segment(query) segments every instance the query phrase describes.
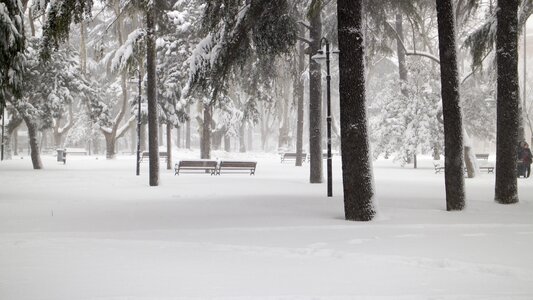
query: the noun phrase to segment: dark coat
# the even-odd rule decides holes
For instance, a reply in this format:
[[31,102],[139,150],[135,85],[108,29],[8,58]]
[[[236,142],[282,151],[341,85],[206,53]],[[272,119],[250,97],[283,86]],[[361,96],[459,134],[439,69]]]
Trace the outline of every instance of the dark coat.
[[531,150],[528,148],[523,148],[521,152],[521,154],[519,158],[523,161],[524,164],[531,164],[533,156]]

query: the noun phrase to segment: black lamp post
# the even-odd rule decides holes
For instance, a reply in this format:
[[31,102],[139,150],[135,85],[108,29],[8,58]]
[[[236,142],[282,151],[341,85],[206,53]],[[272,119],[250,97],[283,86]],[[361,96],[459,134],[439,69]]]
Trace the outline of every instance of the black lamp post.
[[136,171],[136,175],[139,176],[140,174],[140,166],[141,152],[140,154],[141,148],[141,96],[141,92],[142,78],[140,70],[136,69],[136,71],[138,74],[138,101],[137,128],[137,150]]
[[[331,124],[332,120],[331,113],[331,91],[330,84],[331,80],[330,71],[330,45],[329,40],[323,37],[320,42],[321,47],[325,42],[326,68],[327,97],[327,196],[332,198],[332,164],[331,141]],[[323,57],[319,57],[325,53],[320,49],[317,56],[313,59],[318,60]]]

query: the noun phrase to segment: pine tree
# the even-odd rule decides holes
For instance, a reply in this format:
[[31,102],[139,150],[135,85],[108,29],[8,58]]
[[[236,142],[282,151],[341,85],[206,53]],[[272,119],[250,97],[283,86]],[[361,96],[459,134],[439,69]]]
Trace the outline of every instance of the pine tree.
[[497,14],[496,52],[497,70],[497,121],[496,164],[495,201],[504,204],[510,204],[519,202],[517,190],[516,161],[516,148],[518,144],[518,124],[520,120],[519,105],[518,62],[518,0],[499,0]]
[[23,69],[23,52],[25,47],[24,24],[23,22],[24,18],[23,8],[19,0],[3,0],[0,4],[0,41],[2,41],[0,44],[0,109],[3,117],[3,110],[6,100],[6,91],[16,95],[19,94],[22,82],[21,78]]
[[371,221],[375,215],[373,181],[367,126],[366,111],[365,80],[365,71],[364,56],[365,58],[363,19],[363,0],[337,0],[338,24],[340,84],[341,120],[342,160],[345,216],[347,220],[360,221]]
[[464,163],[463,158],[463,140],[462,115],[459,91],[459,84],[457,60],[454,6],[452,0],[436,0],[439,38],[440,67],[441,71],[441,85],[443,109],[444,127],[445,155],[445,172],[446,206],[448,211],[457,210],[463,210],[465,203],[465,198],[463,168]]

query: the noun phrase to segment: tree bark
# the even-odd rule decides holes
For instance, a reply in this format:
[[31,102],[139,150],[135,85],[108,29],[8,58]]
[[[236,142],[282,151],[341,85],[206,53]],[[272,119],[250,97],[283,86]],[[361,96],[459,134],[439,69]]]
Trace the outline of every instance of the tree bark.
[[[186,138],[185,145],[186,149],[191,149],[191,125],[190,118],[186,121]],[[190,116],[190,106],[187,106],[187,114]]]
[[[173,126],[169,121],[166,125],[166,132],[167,160],[167,170],[171,170],[172,168],[172,126]],[[178,130],[177,130],[178,132],[180,131]]]
[[502,204],[510,204],[519,202],[517,186],[517,164],[516,149],[518,144],[519,124],[520,120],[519,105],[518,62],[518,20],[517,16],[518,6],[518,0],[499,0],[497,14],[496,52],[497,72],[497,119],[495,195],[495,201]]
[[180,126],[176,128],[176,146],[178,149],[181,148],[181,126]]
[[148,9],[146,14],[147,30],[146,44],[147,60],[147,89],[148,111],[148,123],[149,153],[149,186],[159,186],[159,173],[158,128],[159,127],[157,106],[156,61],[155,28],[155,8],[153,3]]
[[249,122],[248,125],[248,136],[247,140],[248,144],[248,150],[251,151],[253,150],[253,127],[251,122]]
[[202,124],[201,148],[201,158],[204,159],[210,159],[211,145],[211,124],[212,120],[211,111],[211,106],[207,104],[204,104],[204,116]]
[[343,180],[345,219],[355,221],[371,221],[375,215],[373,181],[373,176],[370,155],[370,149],[368,137],[366,113],[365,78],[365,55],[363,26],[363,0],[337,0],[339,49],[339,62],[340,80],[339,84],[341,115],[341,132]]
[[244,153],[246,152],[245,135],[245,131],[246,121],[244,120],[242,120],[239,129],[239,152]]
[[309,48],[309,64],[310,86],[309,115],[309,137],[310,159],[310,183],[323,183],[323,178],[322,139],[322,112],[321,71],[321,65],[310,57],[314,56],[320,49],[320,43],[322,35],[322,29],[321,10],[316,10],[310,17],[310,37],[311,41]]
[[465,198],[463,168],[464,168],[463,143],[462,114],[460,103],[458,70],[456,44],[454,8],[452,0],[436,0],[439,41],[439,46],[441,77],[441,89],[443,110],[444,128],[445,158],[445,177],[446,205],[447,211],[462,210],[465,205]]
[[[302,166],[303,160],[302,154],[303,152],[303,139],[304,117],[304,84],[302,80],[301,81],[301,76],[304,71],[305,67],[305,44],[301,41],[299,42],[298,59],[298,71],[294,82],[295,90],[297,98],[297,121],[296,144],[296,159],[295,166]],[[300,33],[303,37],[303,30],[300,30]]]
[[37,135],[38,131],[37,129],[37,125],[31,120],[30,119],[25,117],[24,120],[28,130],[28,135],[31,154],[31,158],[33,167],[33,169],[42,169],[43,167],[40,155],[39,146]]
[[224,137],[224,151],[229,152],[231,152],[231,139],[229,135],[225,134]]
[[104,132],[104,136],[106,141],[106,159],[114,159],[116,156],[116,139],[114,135],[113,134],[105,133]]

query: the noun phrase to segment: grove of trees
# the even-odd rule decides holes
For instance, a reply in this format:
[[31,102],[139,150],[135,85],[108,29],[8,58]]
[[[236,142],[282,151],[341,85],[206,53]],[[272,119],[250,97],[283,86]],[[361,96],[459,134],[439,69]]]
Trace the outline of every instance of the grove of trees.
[[[532,99],[520,99],[518,64],[518,39],[533,8],[530,0],[481,1],[476,0],[398,1],[347,0],[129,0],[3,0],[0,5],[0,105],[3,121],[7,121],[5,137],[9,154],[19,151],[17,129],[23,125],[27,131],[33,169],[44,168],[40,155],[44,148],[83,147],[112,159],[123,149],[134,149],[136,122],[141,122],[141,145],[149,154],[149,186],[159,186],[159,150],[165,144],[167,153],[172,153],[172,145],[200,148],[199,158],[211,158],[213,150],[246,152],[261,147],[263,151],[297,152],[296,166],[303,166],[303,153],[310,153],[309,183],[322,183],[325,118],[324,69],[313,57],[320,50],[322,38],[327,38],[335,48],[332,61],[333,143],[342,156],[342,163],[345,218],[354,221],[371,221],[378,210],[374,198],[372,160],[378,157],[391,158],[403,165],[417,166],[417,154],[431,154],[437,160],[444,156],[447,211],[462,210],[466,205],[463,170],[466,165],[469,178],[477,175],[472,138],[496,143],[495,201],[506,204],[518,202],[516,174],[516,146],[525,136],[525,118]],[[171,156],[166,167],[171,168]]]

